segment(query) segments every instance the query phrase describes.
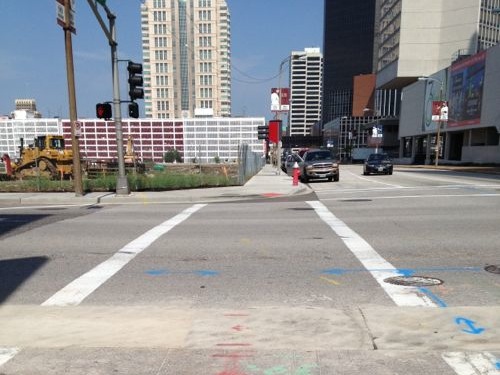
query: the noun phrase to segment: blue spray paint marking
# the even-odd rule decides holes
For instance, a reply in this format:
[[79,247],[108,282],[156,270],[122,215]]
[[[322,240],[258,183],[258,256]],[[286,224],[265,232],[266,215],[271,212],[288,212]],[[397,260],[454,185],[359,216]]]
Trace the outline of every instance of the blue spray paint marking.
[[209,270],[205,270],[183,271],[170,271],[166,269],[153,269],[145,272],[147,274],[151,276],[159,276],[175,274],[194,274],[199,276],[208,277],[220,275],[218,271]]
[[461,317],[456,317],[455,319],[455,323],[460,326],[463,322],[468,328],[462,329],[463,332],[476,335],[479,334],[483,333],[486,329],[481,327],[476,327],[476,322],[473,321],[467,318]]
[[199,275],[202,276],[215,276],[219,275],[219,272],[215,271],[207,270],[197,270],[199,271],[194,271],[194,273]]
[[442,308],[446,308],[447,306],[447,304],[441,299],[436,295],[426,288],[420,287],[419,290],[420,291],[425,294],[433,300],[438,306]]
[[[431,267],[429,268],[417,268],[409,269],[411,268],[391,269],[362,269],[364,268],[354,269],[337,268],[327,269],[322,271],[323,274],[338,275],[343,275],[351,273],[370,272],[388,272],[396,274],[394,275],[411,276],[416,273],[425,272],[482,272],[482,268],[478,267]],[[477,323],[465,317],[456,317],[455,322],[461,329],[465,333],[477,335],[482,334],[485,330],[485,328],[477,326]],[[421,287],[417,289],[426,295],[434,301],[439,307],[444,308],[448,307],[445,301],[426,288]],[[495,365],[500,370],[500,361],[497,361]]]
[[365,269],[363,268],[355,269],[335,268],[323,270],[322,273],[327,274],[338,275],[342,275],[350,273],[367,272],[391,272],[400,275],[407,276],[411,276],[416,273],[423,272],[466,272],[464,271],[473,272],[481,272],[483,268],[477,267],[430,267],[426,268],[419,268],[383,269]]
[[168,273],[168,271],[163,269],[159,269],[157,270],[150,270],[146,271],[146,274],[153,276],[159,276]]

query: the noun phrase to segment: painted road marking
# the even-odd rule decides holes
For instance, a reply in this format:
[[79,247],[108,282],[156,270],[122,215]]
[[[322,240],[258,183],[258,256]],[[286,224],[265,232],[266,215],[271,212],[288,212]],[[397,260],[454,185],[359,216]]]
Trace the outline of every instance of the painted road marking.
[[440,298],[435,294],[432,292],[427,288],[423,287],[419,287],[419,290],[433,300],[437,305],[438,306],[442,308],[446,308],[447,306],[447,304]]
[[333,279],[322,276],[321,275],[320,279],[327,281],[327,282],[337,286],[341,283]]
[[318,201],[308,201],[307,203],[313,208],[321,219],[332,228],[332,229],[343,241],[348,248],[358,259],[370,273],[384,290],[393,300],[398,306],[419,306],[436,307],[434,303],[427,295],[423,294],[416,287],[399,286],[383,282],[387,278],[397,276],[404,276],[404,274],[398,271],[395,267],[380,256],[365,240],[329,211],[328,208]]
[[[307,203],[315,210],[318,215],[343,241],[348,248],[371,274],[398,306],[409,306],[446,307],[446,304],[426,288],[421,288],[401,286],[385,283],[384,279],[398,274],[402,276],[407,275],[407,270],[399,270],[394,267],[377,253],[365,240],[329,211],[325,205],[318,201],[308,201]],[[478,374],[487,375],[498,374],[498,360],[491,354],[486,352],[477,354],[459,353],[443,353],[443,358],[455,371],[459,375],[474,375]],[[463,317],[457,317],[454,322],[458,325],[465,323],[469,329],[461,331],[471,334],[481,334],[485,328],[477,327],[475,322]],[[476,372],[475,369],[486,369],[482,372]]]
[[206,206],[206,204],[196,204],[183,211],[177,215],[153,228],[134,240],[130,242],[117,252],[110,258],[75,280],[59,291],[43,303],[42,306],[74,306],[80,304],[83,300],[115,274],[134,258],[160,237],[185,220],[197,211]]
[[496,366],[496,359],[491,353],[476,353],[454,352],[442,353],[442,357],[455,372],[460,375],[499,375],[499,370]]
[[483,333],[485,330],[485,328],[479,327],[476,326],[476,322],[464,317],[456,317],[455,319],[455,323],[460,326],[464,324],[467,327],[462,329],[463,332],[476,335],[479,334]]
[[400,185],[392,184],[384,182],[382,182],[378,180],[373,180],[359,175],[349,171],[346,172],[348,173],[362,180],[363,180],[376,183],[397,188],[401,188],[402,186]]
[[[405,276],[411,276],[417,273],[424,272],[482,272],[484,268],[478,267],[421,267],[417,268],[405,268],[395,269],[395,272],[403,274]],[[361,268],[357,269],[339,268],[323,269],[322,273],[326,274],[343,275],[349,273],[365,272],[378,271],[385,271],[389,272],[393,270],[367,269]]]
[[[371,196],[363,197],[364,200],[375,200],[396,199],[410,199],[433,198],[446,198],[469,197],[496,197],[500,196],[498,193],[484,194],[440,194],[418,195],[409,195],[387,196]],[[342,198],[325,198],[321,201],[342,201],[350,198]]]
[[183,271],[172,271],[165,269],[152,269],[145,272],[145,273],[151,276],[160,276],[178,274],[192,274],[205,277],[218,276],[219,272],[217,271],[209,270],[205,270]]
[[15,356],[20,350],[19,348],[0,348],[0,366],[1,366],[7,362]]

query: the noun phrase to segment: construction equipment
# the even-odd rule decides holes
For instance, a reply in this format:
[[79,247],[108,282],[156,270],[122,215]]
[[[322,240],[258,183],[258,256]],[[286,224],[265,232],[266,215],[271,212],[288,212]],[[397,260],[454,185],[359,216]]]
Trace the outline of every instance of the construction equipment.
[[138,173],[145,173],[145,166],[143,162],[139,158],[136,154],[133,143],[133,137],[129,136],[127,142],[126,151],[124,157],[125,169],[134,171]]
[[[118,160],[82,160],[83,165],[83,169],[88,179],[98,178],[107,175],[116,175],[118,172]],[[144,174],[146,169],[145,165],[135,151],[133,143],[133,137],[129,136],[127,140],[126,148],[124,156],[124,165],[127,174],[134,173]]]
[[11,163],[11,172],[16,178],[33,177],[44,177],[53,179],[68,178],[72,175],[73,163],[73,158],[72,151],[65,149],[65,144],[63,136],[57,135],[43,135],[35,138],[34,143],[25,147],[23,138],[21,138],[21,143],[19,148],[20,152],[20,158]]
[[[9,178],[21,179],[25,178],[42,177],[53,179],[64,179],[72,177],[73,167],[73,155],[71,150],[65,148],[65,142],[63,136],[59,135],[43,135],[35,137],[33,144],[26,146],[22,137],[19,149],[20,157],[14,161],[6,154],[1,157],[0,170],[0,175]],[[82,167],[88,178],[94,178],[109,174],[116,174],[118,170],[118,162],[115,160],[104,160],[100,161],[90,160],[82,160]],[[136,154],[133,145],[133,138],[129,137],[127,143],[125,157],[125,167],[127,172],[140,173],[145,173],[145,165]]]

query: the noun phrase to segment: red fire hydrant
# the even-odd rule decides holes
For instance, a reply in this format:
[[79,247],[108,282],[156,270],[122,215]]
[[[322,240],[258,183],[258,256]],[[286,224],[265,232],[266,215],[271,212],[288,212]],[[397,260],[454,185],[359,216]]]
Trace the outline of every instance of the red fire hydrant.
[[299,165],[296,161],[295,164],[293,166],[293,181],[292,185],[294,186],[298,186],[299,179],[300,173]]

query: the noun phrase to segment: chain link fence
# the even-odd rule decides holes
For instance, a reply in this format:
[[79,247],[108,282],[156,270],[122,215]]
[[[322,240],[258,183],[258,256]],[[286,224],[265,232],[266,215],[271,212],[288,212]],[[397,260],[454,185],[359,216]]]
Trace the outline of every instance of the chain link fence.
[[239,166],[238,177],[238,184],[243,185],[252,177],[256,174],[262,169],[266,162],[265,156],[261,153],[258,153],[251,150],[248,144],[239,144],[238,157]]

